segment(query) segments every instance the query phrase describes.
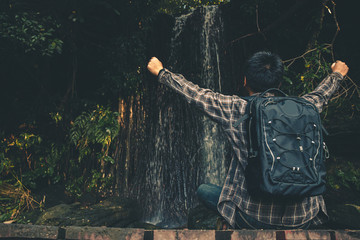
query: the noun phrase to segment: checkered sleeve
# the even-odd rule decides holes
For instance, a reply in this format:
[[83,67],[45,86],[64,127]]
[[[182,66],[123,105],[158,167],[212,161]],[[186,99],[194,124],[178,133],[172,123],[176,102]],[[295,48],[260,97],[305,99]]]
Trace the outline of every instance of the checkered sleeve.
[[321,112],[323,108],[323,106],[328,104],[328,102],[333,94],[337,91],[339,87],[339,82],[344,78],[341,74],[337,72],[333,72],[324,79],[322,81],[316,88],[315,90],[303,96],[303,98],[304,98],[311,102],[318,108],[319,112]]
[[166,69],[163,69],[159,74],[158,78],[159,82],[164,84],[174,90],[185,98],[188,103],[194,104],[203,111],[213,120],[223,125],[227,125],[229,122],[231,117],[233,104],[237,96],[228,96],[218,93],[212,91],[212,90],[199,87],[199,86],[191,82],[186,80],[183,75],[179,74],[173,73]]

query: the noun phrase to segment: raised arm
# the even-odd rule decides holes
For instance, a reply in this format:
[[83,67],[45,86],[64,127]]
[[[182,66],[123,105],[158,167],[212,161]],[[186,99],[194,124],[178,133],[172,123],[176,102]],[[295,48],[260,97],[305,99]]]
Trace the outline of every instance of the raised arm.
[[148,69],[153,75],[158,76],[159,81],[164,84],[171,88],[184,97],[189,103],[193,103],[215,121],[220,123],[224,125],[228,124],[231,117],[231,111],[235,106],[235,102],[243,101],[239,97],[233,96],[228,96],[218,93],[216,93],[208,89],[202,88],[185,79],[181,74],[175,74],[164,68],[161,62],[157,58],[153,57],[148,64]]
[[314,91],[303,96],[306,99],[313,103],[318,108],[319,112],[321,112],[324,105],[326,105],[330,99],[333,94],[337,91],[339,87],[339,83],[344,77],[348,72],[349,68],[348,67],[344,62],[340,61],[336,61],[336,62],[332,64],[331,69],[332,67],[332,73],[325,78],[324,79],[316,88]]

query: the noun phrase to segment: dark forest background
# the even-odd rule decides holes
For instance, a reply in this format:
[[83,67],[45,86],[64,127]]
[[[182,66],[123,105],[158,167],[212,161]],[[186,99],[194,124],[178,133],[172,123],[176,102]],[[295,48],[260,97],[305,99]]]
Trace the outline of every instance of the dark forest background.
[[[53,189],[61,189],[68,199],[82,201],[97,201],[112,195],[121,195],[125,191],[129,177],[136,169],[137,152],[131,149],[132,145],[138,148],[148,141],[144,123],[151,123],[153,95],[158,86],[155,78],[146,71],[147,60],[156,55],[167,66],[174,17],[181,15],[196,7],[204,5],[221,5],[226,28],[226,44],[222,50],[227,57],[226,67],[233,77],[225,80],[224,94],[243,94],[241,67],[247,57],[259,50],[270,50],[280,54],[286,66],[285,82],[283,88],[288,94],[299,95],[312,90],[330,70],[331,63],[338,59],[345,61],[350,69],[349,75],[343,82],[340,90],[323,113],[324,124],[330,133],[329,145],[332,156],[328,165],[328,186],[334,192],[345,190],[352,192],[353,198],[358,199],[360,190],[360,173],[358,160],[359,146],[357,137],[360,132],[359,116],[359,63],[360,59],[359,38],[354,29],[357,10],[350,1],[310,0],[231,0],[66,0],[0,0],[0,212],[0,222],[10,220],[21,221],[21,213],[48,204],[42,197]],[[129,163],[132,171],[122,172],[118,170],[128,167]],[[191,60],[179,58],[185,62]]]

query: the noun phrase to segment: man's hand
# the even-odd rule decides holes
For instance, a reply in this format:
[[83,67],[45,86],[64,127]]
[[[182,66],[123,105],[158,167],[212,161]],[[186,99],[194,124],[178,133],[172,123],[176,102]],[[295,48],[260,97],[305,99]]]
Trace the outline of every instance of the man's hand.
[[147,66],[147,68],[150,72],[151,73],[156,76],[158,76],[159,73],[162,68],[163,70],[163,65],[161,61],[159,61],[156,57],[152,57],[149,62]]
[[344,62],[337,60],[336,62],[331,65],[331,68],[333,72],[337,72],[341,74],[343,76],[345,76],[348,72],[349,68],[348,67]]

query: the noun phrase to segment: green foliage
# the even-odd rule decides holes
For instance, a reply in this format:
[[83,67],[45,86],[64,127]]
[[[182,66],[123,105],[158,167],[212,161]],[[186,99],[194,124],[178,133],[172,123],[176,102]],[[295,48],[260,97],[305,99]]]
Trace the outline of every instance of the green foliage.
[[14,181],[13,176],[21,175],[22,183],[26,186],[32,188],[36,188],[37,184],[43,182],[41,181],[46,180],[52,183],[57,183],[61,180],[59,173],[57,170],[58,166],[64,158],[64,154],[70,150],[64,145],[57,145],[53,143],[44,143],[42,138],[34,133],[24,132],[3,139],[0,144],[1,151],[0,156],[0,175],[2,178]]
[[25,53],[32,52],[38,52],[42,55],[46,56],[50,56],[56,53],[62,53],[63,41],[56,37],[56,31],[61,27],[56,22],[51,16],[41,16],[39,12],[35,13],[29,12],[22,12],[24,13],[19,13],[12,16],[8,14],[0,14],[0,35],[4,38],[13,43],[17,43],[17,45],[24,49]]
[[23,173],[22,176],[24,184],[32,188],[36,188],[38,184],[45,180],[50,184],[55,184],[59,183],[62,179],[61,174],[59,171],[61,167],[62,162],[66,159],[66,155],[69,151],[69,147],[66,144],[62,145],[58,145],[52,142],[46,149],[42,149],[39,151],[39,155],[38,159],[40,166],[36,166],[33,170]]
[[[4,176],[8,175],[11,170],[12,169],[14,168],[14,164],[7,155],[7,151],[9,150],[9,147],[7,143],[6,144],[6,139],[4,140],[1,140],[0,145],[0,183],[1,183]],[[3,139],[3,137],[1,138]]]
[[331,170],[327,176],[327,179],[328,185],[335,189],[345,188],[351,190],[360,192],[360,169],[357,167],[351,162],[345,162],[340,165],[332,169]]
[[[70,194],[77,198],[81,197],[83,193],[87,192],[100,193],[110,190],[113,180],[111,174],[106,174],[107,168],[106,166],[114,164],[114,160],[111,156],[111,148],[113,140],[118,136],[120,128],[118,121],[118,113],[98,105],[95,110],[88,112],[84,112],[75,119],[70,130],[70,140],[76,147],[78,155],[77,161],[71,160],[72,175],[71,180],[67,182],[66,189]],[[85,167],[85,172],[80,170],[81,166]],[[96,166],[93,168],[87,166],[91,165]]]
[[61,162],[63,153],[68,150],[62,146],[59,148],[53,144],[49,147],[43,140],[43,138],[27,129],[17,134],[12,134],[6,138],[3,133],[0,143],[0,222],[7,220],[12,220],[17,221],[21,213],[38,207],[42,207],[44,200],[40,201],[36,201],[28,188],[34,189],[40,184],[44,184],[44,179],[45,182],[54,184],[60,181],[60,176],[57,167]]
[[[118,134],[120,129],[117,118],[119,113],[110,111],[110,110],[98,105],[96,109],[90,112],[85,112],[76,118],[70,130],[70,141],[75,144],[79,152],[79,162],[88,157],[94,153],[99,153],[95,156],[99,161],[104,160],[104,161],[114,163],[114,161],[109,155],[109,151],[112,141]],[[100,153],[97,149],[97,145],[100,145]]]
[[105,176],[105,174],[100,172],[98,169],[93,169],[89,175],[90,176],[82,176],[75,178],[71,179],[71,181],[67,181],[66,185],[65,186],[66,191],[72,196],[78,199],[80,199],[84,194],[85,193],[89,193],[100,194],[101,196],[105,194],[110,190],[111,190],[113,183],[114,180],[112,176]]
[[[291,95],[301,95],[313,91],[323,79],[327,75],[332,72],[331,69],[332,60],[331,45],[327,44],[321,44],[314,47],[298,57],[285,61],[285,69],[283,89]],[[336,99],[332,101],[323,109],[322,116],[323,122],[327,129],[330,130],[336,129],[337,132],[342,131],[358,131],[359,127],[358,123],[360,118],[360,108],[358,107],[360,103],[359,90],[357,86],[352,84],[345,78],[342,82],[339,90],[335,96]],[[327,117],[331,115],[331,120]],[[342,93],[338,94],[340,90]]]
[[73,196],[77,198],[80,198],[84,193],[85,192],[83,188],[84,182],[84,178],[85,177],[81,176],[77,178],[74,178],[70,181],[68,181],[65,187],[66,191],[70,193]]
[[[71,160],[71,165],[73,169],[72,180],[66,184],[66,189],[69,193],[77,198],[80,198],[84,192],[104,193],[110,190],[113,182],[113,178],[111,174],[106,174],[107,169],[106,166],[114,164],[115,162],[110,153],[113,140],[118,136],[120,128],[118,121],[119,114],[108,109],[98,105],[95,110],[88,112],[84,112],[75,119],[70,130],[70,140],[76,147],[78,154],[78,161]],[[91,162],[95,163],[95,168],[86,169],[88,173],[84,172],[79,176],[79,171],[81,174],[79,163],[83,163],[83,166],[89,166],[90,161]]]
[[111,176],[109,176],[105,178],[104,177],[102,173],[97,171],[98,170],[92,170],[92,172],[90,180],[87,186],[87,187],[86,191],[91,192],[97,192],[106,191],[106,189],[110,189],[113,183],[113,177]]
[[7,138],[3,138],[0,143],[1,152],[0,155],[1,164],[0,171],[0,175],[1,173],[3,178],[10,174],[12,170],[16,167],[22,167],[26,162],[25,166],[30,169],[33,167],[31,161],[33,157],[33,153],[39,150],[38,148],[42,141],[41,137],[36,135],[32,133],[25,132],[17,135],[11,135]]
[[60,123],[63,119],[62,115],[58,112],[56,113],[51,113],[49,114],[51,117],[56,123],[56,124]]
[[[50,184],[57,184],[65,180],[65,184],[67,192],[76,198],[80,197],[86,192],[100,193],[110,190],[113,183],[113,177],[107,173],[107,165],[111,165],[115,162],[111,155],[111,144],[114,139],[119,133],[118,114],[98,105],[95,110],[83,113],[75,119],[68,134],[70,142],[61,144],[45,140],[34,132],[34,125],[23,129],[16,135],[13,134],[8,137],[2,137],[0,144],[0,185],[5,183],[9,186],[16,187],[19,181],[17,176],[21,176],[21,186],[26,186],[32,189],[38,188],[39,185]],[[14,198],[10,198],[1,203],[7,210],[0,215],[5,219],[14,218],[15,211],[17,215],[24,207],[18,208],[24,204]],[[52,113],[51,115],[58,128],[63,120],[61,113]],[[72,150],[71,143],[76,147],[75,155],[71,155]],[[30,192],[24,190],[23,192],[30,198]],[[70,163],[66,169],[64,165],[67,162]],[[68,175],[67,179],[63,178]]]
[[14,176],[17,182],[10,184],[6,181],[0,181],[0,205],[2,206],[0,209],[0,223],[7,220],[18,221],[20,213],[25,212],[23,211],[31,210],[38,207],[42,208],[44,203],[44,199],[40,202],[35,200],[32,196],[30,191],[23,185],[21,181]]
[[319,45],[308,51],[301,56],[297,58],[292,59],[285,61],[285,69],[284,80],[285,80],[283,88],[292,95],[302,95],[309,92],[313,91],[315,88],[321,81],[330,71],[330,52],[329,45],[325,44],[323,45]]

